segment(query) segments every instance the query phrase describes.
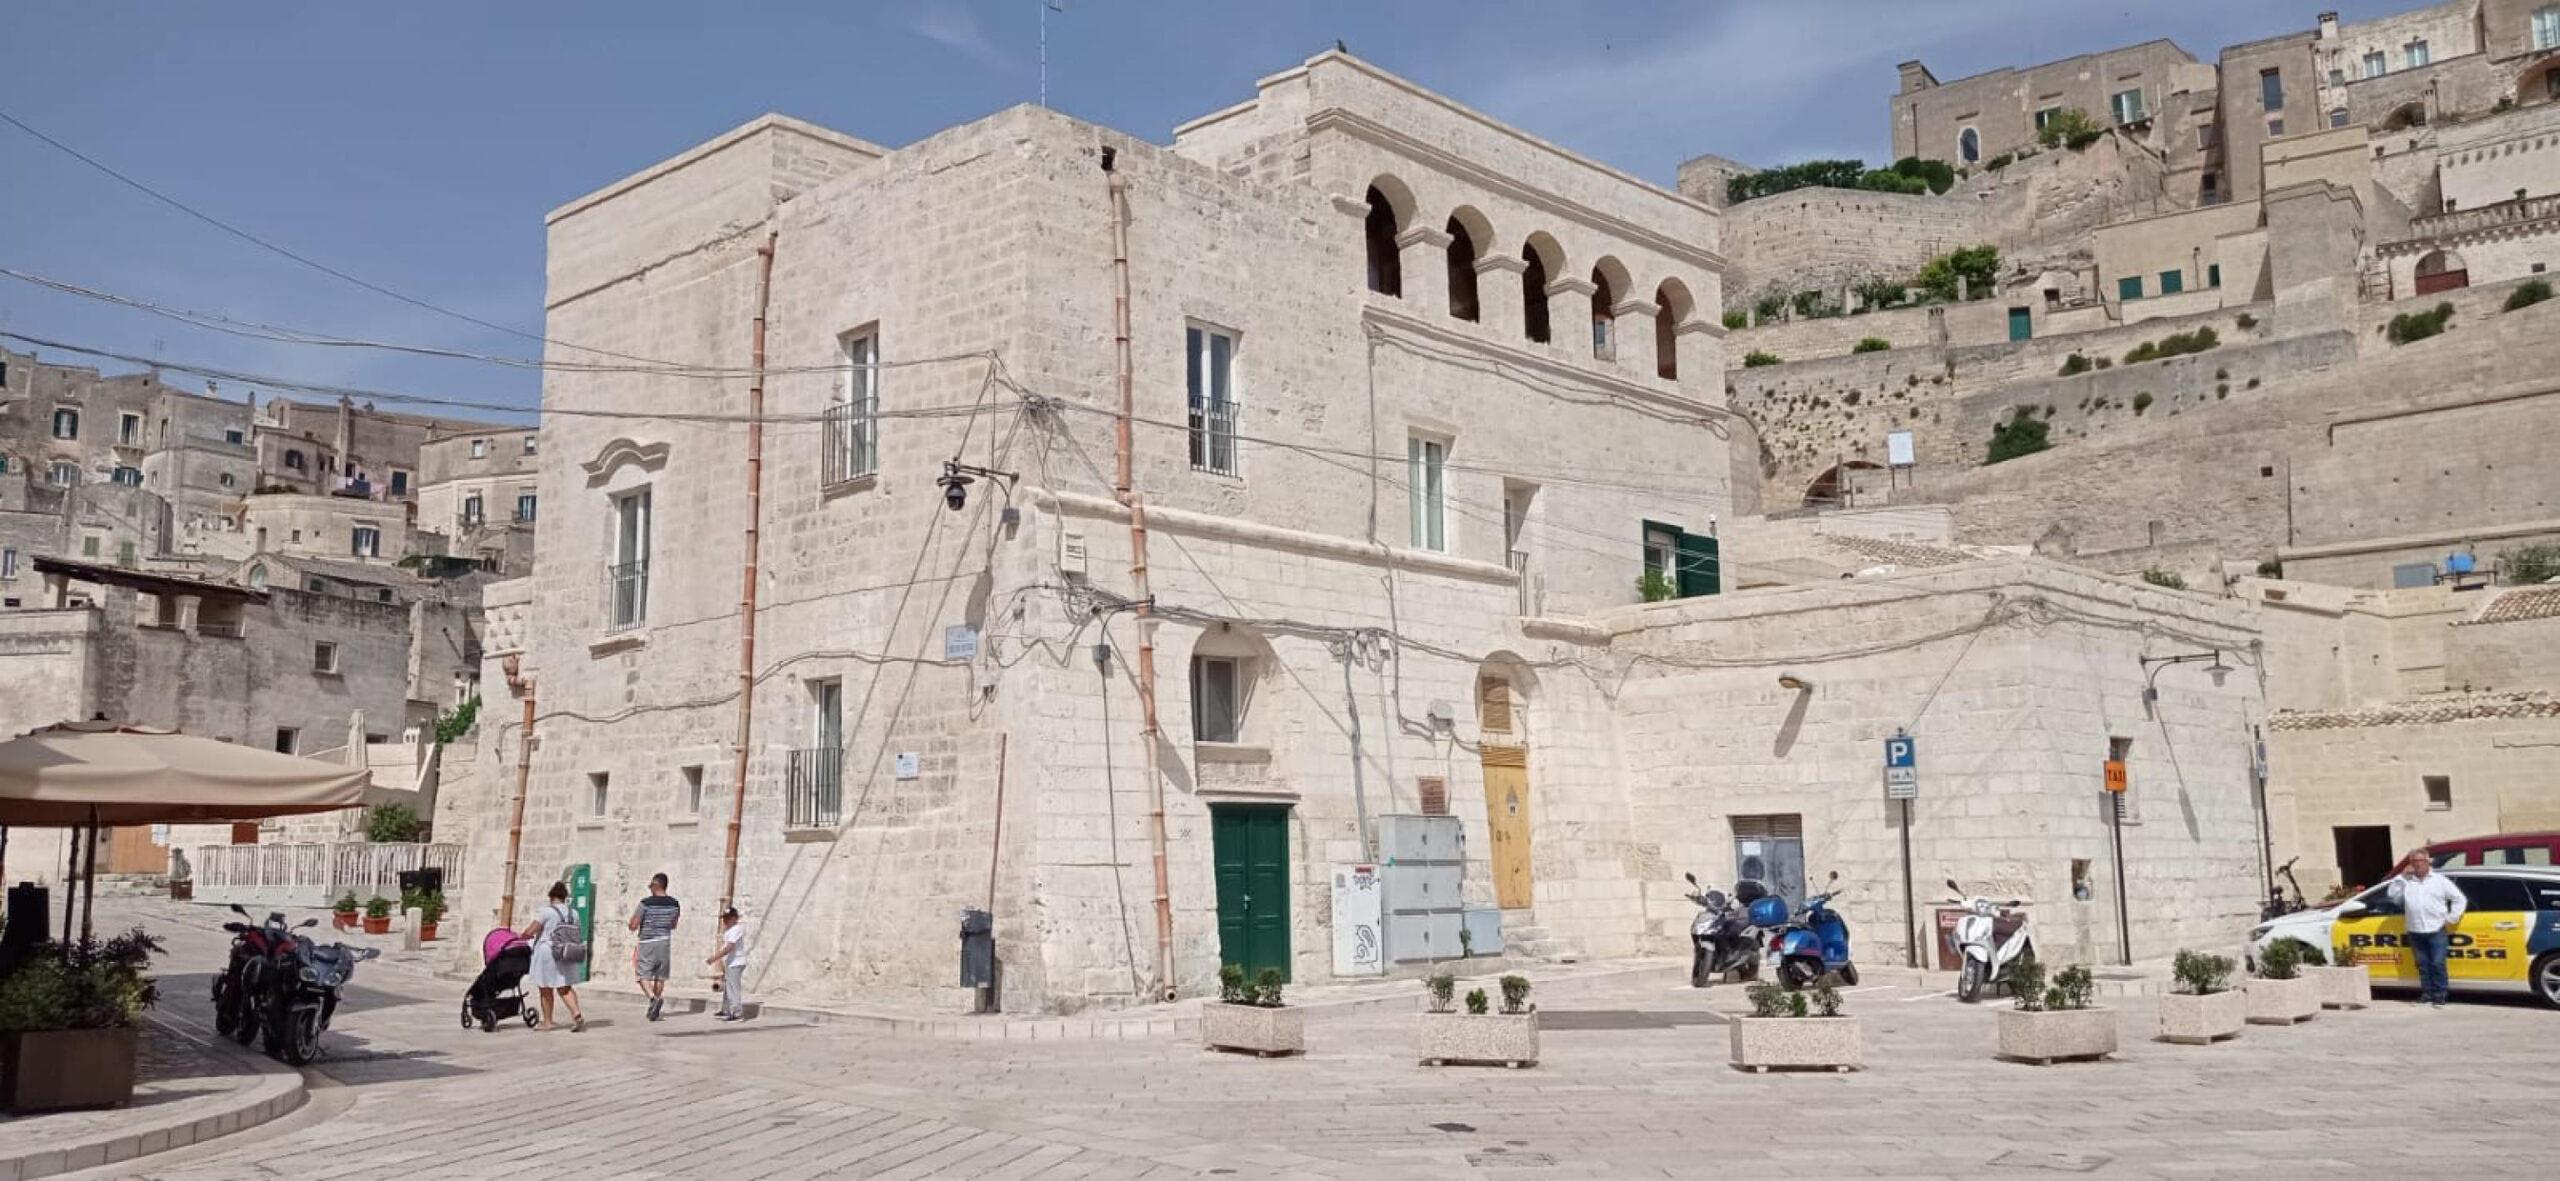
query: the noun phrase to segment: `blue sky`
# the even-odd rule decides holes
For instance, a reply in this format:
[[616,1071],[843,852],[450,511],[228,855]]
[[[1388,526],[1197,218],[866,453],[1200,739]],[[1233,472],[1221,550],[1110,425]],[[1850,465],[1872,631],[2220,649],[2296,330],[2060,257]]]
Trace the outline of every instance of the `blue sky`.
[[[375,283],[524,332],[540,332],[545,210],[771,109],[894,146],[1035,97],[1038,0],[711,4],[643,0],[385,5],[332,3],[194,4],[83,0],[13,6],[1,109],[208,213]],[[1238,4],[1072,1],[1049,17],[1051,105],[1162,142],[1177,123],[1250,96],[1252,81],[1343,40],[1369,60],[1578,151],[1668,185],[1680,160],[1705,151],[1768,164],[1824,154],[1884,158],[1895,63],[1918,56],[1943,79],[2165,35],[2208,60],[2219,45],[2308,26],[2322,6],[2357,20],[2411,5],[2382,2],[1898,0]],[[339,334],[522,355],[537,345],[371,294],[224,236],[0,124],[0,265],[193,309]],[[498,367],[249,341],[0,279],[0,329],[300,379],[526,406],[539,397],[532,375]]]

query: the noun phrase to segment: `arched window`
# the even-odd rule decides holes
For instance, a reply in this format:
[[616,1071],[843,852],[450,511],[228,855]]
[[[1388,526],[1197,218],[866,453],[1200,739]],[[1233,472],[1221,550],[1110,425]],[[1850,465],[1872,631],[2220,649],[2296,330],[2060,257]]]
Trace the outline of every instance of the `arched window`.
[[1523,324],[1526,338],[1535,343],[1551,343],[1552,327],[1547,288],[1551,281],[1552,263],[1561,256],[1551,240],[1540,234],[1534,235],[1521,247],[1524,266],[1522,274]]
[[1981,158],[1981,141],[1977,129],[1967,126],[1959,133],[1958,153],[1962,163],[1969,165],[1978,163]]
[[1590,278],[1593,288],[1591,299],[1591,336],[1593,357],[1606,360],[1614,356],[1612,333],[1615,307],[1619,297],[1620,287],[1613,274],[1613,260],[1604,259],[1592,272]]
[[1480,313],[1477,270],[1478,249],[1468,228],[1458,217],[1452,216],[1445,228],[1451,239],[1446,251],[1450,314],[1455,318],[1470,321],[1479,321]]
[[1393,204],[1379,188],[1373,185],[1368,189],[1365,228],[1368,290],[1400,299],[1402,293],[1400,252],[1397,241],[1401,228]]
[[1677,280],[1667,280],[1656,291],[1657,309],[1655,323],[1658,377],[1668,380],[1678,380],[1678,328],[1688,319],[1693,305],[1684,287]]

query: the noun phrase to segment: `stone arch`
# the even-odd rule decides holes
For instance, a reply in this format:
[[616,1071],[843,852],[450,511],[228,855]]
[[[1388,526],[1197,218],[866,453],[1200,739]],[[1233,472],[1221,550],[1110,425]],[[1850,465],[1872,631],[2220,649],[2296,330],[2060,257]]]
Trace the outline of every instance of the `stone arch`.
[[2552,53],[2525,66],[2516,76],[2510,95],[2519,106],[2560,101],[2560,53]]
[[1482,319],[1477,265],[1484,251],[1496,241],[1491,224],[1484,214],[1470,206],[1462,206],[1451,214],[1444,228],[1451,241],[1446,249],[1449,308],[1452,318],[1473,321]]
[[1967,126],[1959,132],[1957,147],[1959,161],[1969,166],[1981,162],[1981,139],[1979,131],[1975,127]]
[[1401,248],[1399,237],[1410,224],[1414,201],[1409,189],[1393,176],[1381,175],[1368,188],[1365,197],[1367,211],[1364,221],[1367,290],[1395,297],[1402,297]]
[[1537,677],[1528,660],[1508,650],[1497,650],[1480,662],[1475,681],[1473,711],[1480,742],[1526,746],[1531,732],[1530,706],[1537,697]]
[[[1268,748],[1276,735],[1286,729],[1279,716],[1290,697],[1278,688],[1288,677],[1267,637],[1250,626],[1225,622],[1206,625],[1195,637],[1182,670],[1192,743],[1228,744]],[[1234,722],[1231,730],[1217,730],[1221,710]],[[1203,668],[1207,662],[1223,662],[1230,666],[1226,671]]]
[[1678,328],[1690,318],[1696,304],[1686,288],[1678,279],[1666,279],[1657,287],[1656,298],[1655,328],[1658,377],[1675,381],[1678,377]]
[[2430,252],[2418,260],[2415,272],[2415,294],[2424,295],[2468,287],[2467,263],[2457,251],[2439,249]]
[[1881,470],[1881,465],[1865,460],[1851,460],[1837,464],[1818,475],[1808,487],[1802,502],[1804,508],[1820,508],[1839,507],[1846,504],[1853,472]]
[[2424,101],[2413,100],[2396,107],[2385,119],[2381,129],[2385,132],[2395,132],[2428,125],[2428,116]]
[[1616,304],[1627,297],[1632,288],[1632,281],[1626,266],[1611,256],[1603,256],[1594,266],[1589,279],[1594,287],[1591,298],[1592,344],[1593,356],[1604,359],[1614,356],[1613,328]]
[[1547,288],[1554,277],[1564,273],[1565,255],[1561,246],[1550,234],[1540,231],[1531,234],[1522,245],[1521,254],[1524,265],[1522,276],[1523,324],[1526,338],[1537,343],[1551,343],[1552,327]]

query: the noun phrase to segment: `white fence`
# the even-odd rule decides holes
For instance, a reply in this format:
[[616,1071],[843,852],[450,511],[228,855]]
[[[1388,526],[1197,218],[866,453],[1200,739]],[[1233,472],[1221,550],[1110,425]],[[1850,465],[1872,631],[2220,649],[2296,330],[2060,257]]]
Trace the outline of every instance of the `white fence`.
[[457,842],[428,844],[347,842],[200,846],[190,852],[196,902],[321,909],[351,890],[361,903],[377,895],[398,900],[400,873],[426,867],[442,868],[447,895],[457,894],[462,884],[463,849]]

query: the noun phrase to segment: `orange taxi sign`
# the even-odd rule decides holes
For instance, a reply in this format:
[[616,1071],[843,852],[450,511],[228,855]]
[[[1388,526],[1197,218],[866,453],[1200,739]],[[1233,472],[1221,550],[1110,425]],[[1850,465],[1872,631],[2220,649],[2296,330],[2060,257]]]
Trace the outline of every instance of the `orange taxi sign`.
[[2104,787],[2106,791],[2120,794],[2128,791],[2128,779],[2127,764],[2122,760],[2107,760],[2104,765]]

